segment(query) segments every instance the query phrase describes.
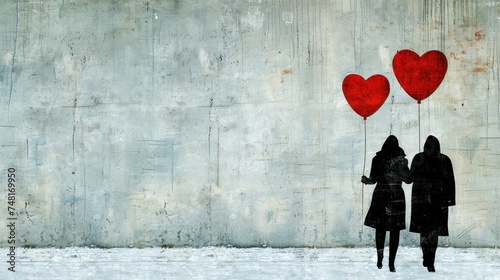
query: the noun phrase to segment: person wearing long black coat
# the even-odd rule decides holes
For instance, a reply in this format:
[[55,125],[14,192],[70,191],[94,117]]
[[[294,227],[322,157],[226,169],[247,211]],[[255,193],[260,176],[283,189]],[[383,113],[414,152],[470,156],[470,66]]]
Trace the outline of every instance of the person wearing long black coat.
[[409,182],[413,182],[411,204],[411,213],[410,232],[420,233],[420,240],[423,256],[423,266],[427,267],[429,272],[435,272],[434,266],[436,251],[438,244],[438,236],[448,236],[448,207],[455,205],[455,182],[452,164],[448,156],[441,153],[440,143],[436,137],[429,135],[424,145],[424,151],[414,156],[410,170]]
[[406,180],[406,176],[408,173],[408,163],[403,149],[399,147],[398,139],[391,134],[386,140],[381,149],[372,160],[371,170],[369,179],[363,175],[361,181],[366,184],[376,184],[372,197],[371,204],[364,221],[364,225],[375,228],[376,232],[377,266],[381,270],[386,235],[386,231],[390,231],[389,252],[389,268],[391,272],[396,272],[394,264],[399,243],[400,231],[406,228],[405,221],[406,205],[404,192],[402,188],[402,182]]

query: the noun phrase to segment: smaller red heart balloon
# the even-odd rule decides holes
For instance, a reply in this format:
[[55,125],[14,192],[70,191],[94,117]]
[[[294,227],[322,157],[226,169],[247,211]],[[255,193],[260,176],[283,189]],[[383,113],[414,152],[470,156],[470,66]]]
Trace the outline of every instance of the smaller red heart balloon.
[[365,80],[362,76],[355,74],[350,74],[344,78],[342,85],[342,90],[347,101],[354,111],[365,119],[375,113],[383,104],[389,95],[390,89],[390,85],[388,79],[382,75],[374,75]]
[[418,103],[431,95],[439,86],[444,78],[447,71],[447,61],[446,57],[442,52],[435,50],[430,51],[421,56],[411,50],[402,50],[397,52],[393,59],[393,67],[394,73],[398,81],[407,94],[418,101]]

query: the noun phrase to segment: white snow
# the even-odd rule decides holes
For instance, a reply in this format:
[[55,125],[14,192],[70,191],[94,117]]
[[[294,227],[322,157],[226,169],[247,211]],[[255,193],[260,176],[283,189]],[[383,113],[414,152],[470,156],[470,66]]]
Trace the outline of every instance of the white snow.
[[498,249],[488,248],[447,248],[439,247],[437,251],[436,273],[429,273],[422,265],[420,247],[400,247],[396,261],[397,272],[390,273],[387,266],[388,249],[385,250],[384,267],[380,271],[376,266],[376,254],[374,248],[333,248],[329,249],[297,248],[276,249],[270,248],[245,248],[204,247],[198,248],[96,249],[86,248],[46,249],[34,249],[16,248],[16,272],[7,271],[7,248],[1,248],[0,253],[3,257],[0,274],[2,279],[287,279],[410,279],[500,279],[500,258]]

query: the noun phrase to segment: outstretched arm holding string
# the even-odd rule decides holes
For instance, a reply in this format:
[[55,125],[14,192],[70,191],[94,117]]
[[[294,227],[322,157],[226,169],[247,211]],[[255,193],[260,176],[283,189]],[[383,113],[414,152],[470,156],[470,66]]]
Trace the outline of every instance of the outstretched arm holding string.
[[380,166],[380,161],[379,157],[374,157],[372,160],[371,166],[370,173],[369,177],[368,177],[364,175],[361,178],[361,182],[364,184],[370,184],[368,185],[376,184],[381,178],[382,174],[380,174],[380,170],[379,170],[378,166]]

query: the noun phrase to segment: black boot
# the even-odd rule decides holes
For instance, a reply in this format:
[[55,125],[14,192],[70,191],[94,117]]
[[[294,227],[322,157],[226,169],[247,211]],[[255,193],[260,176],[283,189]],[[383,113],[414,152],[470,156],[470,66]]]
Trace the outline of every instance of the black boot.
[[389,270],[392,272],[396,272],[396,270],[394,264],[398,248],[399,244],[399,230],[394,230],[392,231],[391,232],[389,246]]
[[382,267],[382,263],[384,250],[384,246],[386,234],[386,230],[384,229],[377,228],[376,231],[376,236],[375,241],[376,239],[377,258],[377,266],[380,270]]
[[438,243],[438,236],[437,232],[433,231],[429,231],[431,232],[427,232],[421,233],[421,239],[420,239],[423,255],[423,266],[426,267],[429,272],[435,272],[435,268],[434,266],[436,251]]
[[395,265],[394,266],[395,258],[391,257],[389,259],[389,270],[392,272],[396,272]]
[[377,252],[377,265],[378,269],[381,269],[383,265],[382,266],[383,254],[384,250],[382,249],[378,249]]
[[431,250],[430,251],[428,254],[427,263],[426,261],[427,266],[426,266],[428,271],[431,272],[435,272],[434,261],[435,263],[435,251]]

